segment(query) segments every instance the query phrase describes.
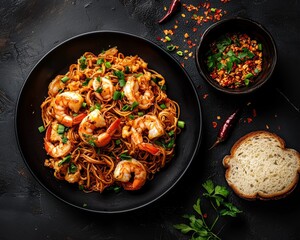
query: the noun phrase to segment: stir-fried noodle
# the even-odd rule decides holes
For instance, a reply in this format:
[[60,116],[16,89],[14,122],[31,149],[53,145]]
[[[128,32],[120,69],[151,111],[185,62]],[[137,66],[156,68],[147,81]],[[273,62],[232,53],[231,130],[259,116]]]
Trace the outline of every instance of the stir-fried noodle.
[[176,137],[180,131],[178,124],[180,109],[178,103],[167,97],[165,80],[162,75],[148,68],[148,64],[138,56],[125,56],[115,48],[111,48],[97,55],[87,51],[78,59],[76,64],[72,64],[66,74],[56,76],[49,85],[48,96],[41,105],[43,123],[46,130],[44,141],[45,149],[49,157],[45,160],[44,165],[54,170],[54,176],[58,179],[78,184],[81,189],[87,192],[96,191],[100,192],[109,187],[122,187],[127,190],[136,190],[142,187],[147,180],[153,179],[156,173],[166,165],[173,157]]

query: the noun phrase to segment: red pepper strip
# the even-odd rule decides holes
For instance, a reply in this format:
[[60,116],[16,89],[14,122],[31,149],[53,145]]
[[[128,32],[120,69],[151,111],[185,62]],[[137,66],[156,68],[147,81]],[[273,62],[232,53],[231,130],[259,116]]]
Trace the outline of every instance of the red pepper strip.
[[209,150],[211,149],[221,142],[225,141],[228,137],[231,132],[232,129],[237,119],[240,112],[240,108],[237,109],[237,110],[228,117],[220,129],[218,134],[217,139],[213,145],[209,148]]
[[172,0],[172,1],[168,10],[164,17],[160,20],[159,19],[159,23],[161,23],[168,19],[179,7],[180,5],[180,0]]

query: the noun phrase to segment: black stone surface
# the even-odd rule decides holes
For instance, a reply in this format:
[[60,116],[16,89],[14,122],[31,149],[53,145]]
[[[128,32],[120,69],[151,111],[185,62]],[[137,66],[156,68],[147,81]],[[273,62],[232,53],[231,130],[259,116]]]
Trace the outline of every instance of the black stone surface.
[[[190,18],[193,14],[182,7],[170,20],[163,24],[156,23],[164,14],[164,6],[169,7],[169,1],[147,0],[98,1],[76,0],[64,1],[10,0],[0,2],[0,134],[1,138],[0,153],[0,239],[65,239],[69,240],[86,239],[133,239],[158,240],[189,239],[190,235],[183,235],[172,226],[183,221],[182,214],[193,213],[192,206],[200,195],[202,183],[209,178],[219,184],[226,186],[223,167],[221,163],[223,156],[228,154],[233,143],[246,133],[256,130],[268,130],[277,134],[285,140],[287,147],[300,150],[299,138],[300,134],[299,120],[300,96],[299,66],[300,42],[299,5],[298,1],[263,0],[247,1],[231,1],[225,4],[220,1],[209,1],[211,7],[220,8],[228,12],[222,18],[236,16],[247,17],[259,22],[269,30],[277,44],[279,59],[274,73],[269,84],[254,94],[240,98],[224,95],[216,92],[203,81],[197,71],[194,58],[178,57],[175,52],[169,53],[182,62],[197,87],[203,110],[203,133],[201,146],[197,156],[184,176],[171,191],[155,202],[141,209],[121,214],[100,214],[83,211],[68,205],[54,197],[38,184],[27,169],[18,149],[14,126],[16,101],[25,80],[35,64],[51,49],[69,38],[82,33],[98,30],[118,30],[144,37],[164,48],[169,44],[156,40],[164,35],[163,30],[179,26],[172,37],[172,43],[189,52],[193,52],[195,47],[189,48],[183,34],[188,33],[192,42],[197,42],[203,32],[212,22],[198,26]],[[230,200],[244,212],[237,218],[227,218],[219,222],[215,229],[221,229],[219,236],[223,239],[266,240],[299,239],[300,191],[299,185],[291,195],[284,199],[275,201],[257,201],[251,202],[241,199],[231,192]],[[227,141],[210,151],[208,149],[216,138],[217,128],[212,128],[212,121],[218,122],[218,127],[226,117],[243,101],[252,103]],[[182,3],[197,5],[205,1],[182,1]],[[201,7],[197,14],[201,15],[204,11]],[[252,116],[255,108],[256,116]],[[197,28],[194,33],[193,27]]]

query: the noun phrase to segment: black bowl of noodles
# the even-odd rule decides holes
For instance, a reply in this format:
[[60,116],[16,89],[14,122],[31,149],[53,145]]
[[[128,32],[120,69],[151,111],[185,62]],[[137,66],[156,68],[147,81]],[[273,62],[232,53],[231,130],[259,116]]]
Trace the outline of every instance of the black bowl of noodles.
[[[172,188],[184,174],[197,153],[201,141],[202,123],[201,107],[198,96],[192,81],[187,73],[177,61],[160,47],[148,40],[131,34],[114,31],[97,31],[79,35],[65,41],[48,52],[32,69],[19,94],[16,110],[15,126],[19,149],[26,165],[36,180],[53,195],[64,202],[78,208],[93,212],[110,213],[125,212],[140,208],[149,204],[160,198]],[[48,157],[44,148],[44,133],[39,132],[39,127],[43,125],[40,106],[47,96],[49,83],[58,75],[67,73],[70,65],[74,63],[87,51],[97,54],[114,46],[126,56],[137,55],[147,62],[149,68],[154,70],[164,76],[167,88],[166,92],[169,98],[177,102],[181,108],[180,119],[185,122],[185,126],[177,137],[174,158],[154,175],[153,180],[148,180],[142,188],[136,191],[128,191],[122,190],[117,192],[110,190],[105,190],[101,193],[97,192],[86,193],[79,188],[77,183],[73,184],[56,179],[53,175],[54,170],[44,166],[44,161]]]

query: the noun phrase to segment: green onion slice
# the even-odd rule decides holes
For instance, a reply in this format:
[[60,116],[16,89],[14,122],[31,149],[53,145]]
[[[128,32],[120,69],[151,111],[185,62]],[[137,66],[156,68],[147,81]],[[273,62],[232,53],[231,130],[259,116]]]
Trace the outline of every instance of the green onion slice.
[[136,101],[134,101],[131,107],[131,111],[132,110],[138,106],[140,104]]
[[63,134],[65,131],[65,126],[60,124],[58,124],[57,131],[58,134]]
[[126,104],[126,105],[123,106],[121,110],[123,111],[127,111],[130,107],[130,106]]
[[116,90],[113,95],[113,100],[119,100],[121,96],[121,92]]
[[69,163],[71,159],[71,155],[69,155],[65,157],[58,163],[58,166],[60,166],[66,163]]
[[184,128],[185,124],[185,122],[184,121],[180,121],[180,119],[177,123],[177,126],[180,128]]
[[64,83],[66,83],[69,79],[69,77],[65,76],[60,80]]
[[45,127],[43,126],[39,126],[41,127],[38,127],[39,132],[41,133],[45,131]]

